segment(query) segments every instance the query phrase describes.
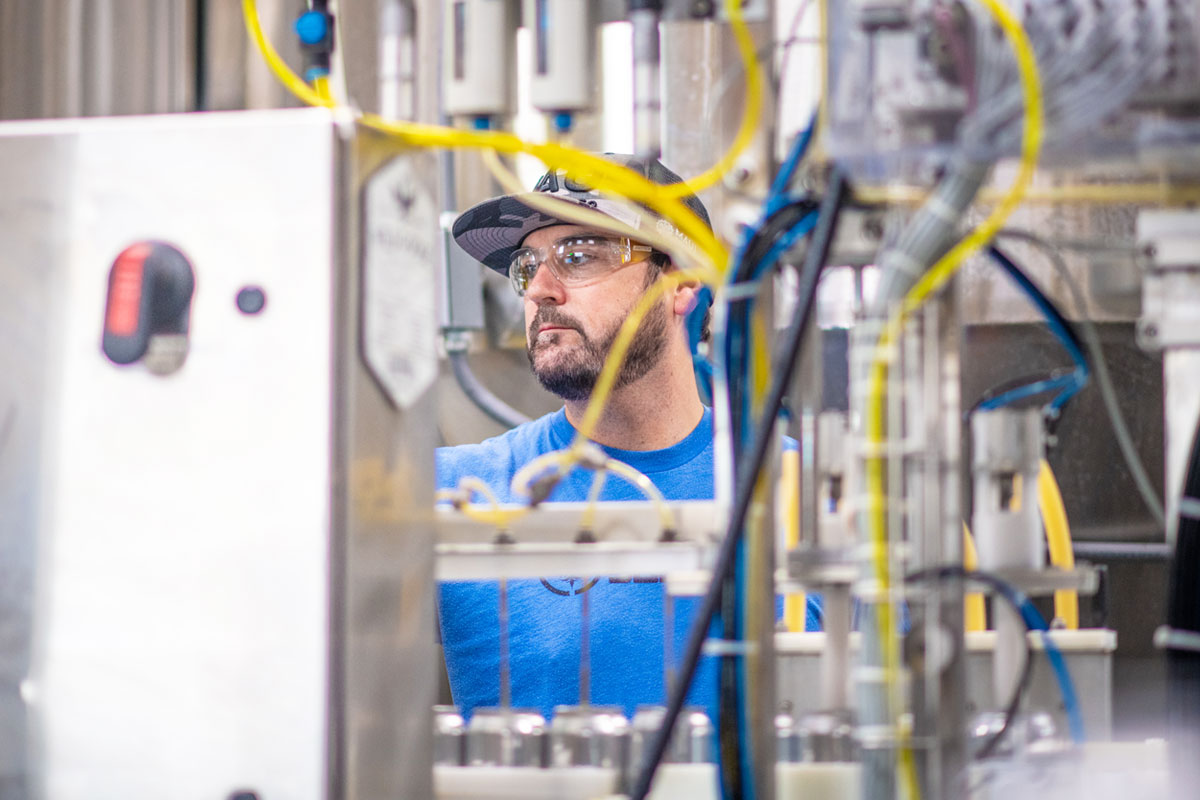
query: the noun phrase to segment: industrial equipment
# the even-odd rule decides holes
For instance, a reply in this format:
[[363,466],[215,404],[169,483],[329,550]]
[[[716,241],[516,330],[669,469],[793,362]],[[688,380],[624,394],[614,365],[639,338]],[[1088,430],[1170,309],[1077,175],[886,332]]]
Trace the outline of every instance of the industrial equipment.
[[[0,9],[0,463],[0,799],[197,798],[320,800],[672,797],[859,800],[1191,797],[1200,783],[1200,255],[1200,0],[365,0],[88,4],[53,0]],[[435,486],[435,447],[476,442],[562,406],[527,375],[525,300],[453,242],[457,213],[493,195],[525,191],[543,172],[624,202],[618,233],[674,263],[666,279],[703,282],[713,295],[711,340],[688,318],[697,387],[712,411],[713,493],[668,500],[650,477],[590,441],[612,386],[599,381],[573,440],[520,465],[502,488],[474,476]],[[621,624],[593,607],[597,582],[653,586],[662,648],[619,656],[653,665],[646,701],[628,709],[594,700],[602,627]],[[454,675],[438,689],[439,585],[485,584],[496,600],[477,647],[495,648],[495,704],[455,705]],[[552,709],[514,703],[513,651],[542,633],[520,629],[521,581],[566,597],[558,629],[580,667]],[[711,227],[679,199],[683,194],[598,153],[661,158],[707,206]],[[593,226],[596,209],[547,196],[528,201],[541,213]],[[638,306],[604,356],[615,371],[648,311]],[[557,502],[551,492],[583,473],[591,483],[582,502]],[[600,501],[607,480],[638,499]],[[715,689],[696,697],[709,666]]]

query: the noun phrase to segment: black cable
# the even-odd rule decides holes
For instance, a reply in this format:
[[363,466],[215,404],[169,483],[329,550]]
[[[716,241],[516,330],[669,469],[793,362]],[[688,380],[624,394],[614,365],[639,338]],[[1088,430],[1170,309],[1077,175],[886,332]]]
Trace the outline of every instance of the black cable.
[[[734,268],[731,282],[737,284],[753,279],[755,269],[766,257],[779,239],[818,207],[813,200],[807,198],[789,203],[770,215],[752,235]],[[748,338],[749,315],[751,308],[750,297],[731,302],[726,324],[727,338],[730,349],[744,345]],[[743,387],[740,381],[731,380],[727,397],[731,411],[741,410],[744,402]],[[741,442],[740,414],[732,413],[730,418],[733,422],[733,441]]]
[[489,390],[478,378],[471,369],[465,352],[450,350],[447,354],[454,374],[461,389],[474,404],[491,418],[508,429],[530,421],[530,418],[513,408]]
[[1075,348],[1080,358],[1086,360],[1084,343],[1074,325],[1069,321],[1058,307],[1018,265],[1004,252],[995,245],[990,245],[988,251],[991,256],[1022,290],[1027,293],[1044,314],[1051,317],[1062,329]]
[[[738,677],[738,657],[727,655],[720,658],[718,674],[718,717],[716,721],[721,798],[740,797],[744,779],[740,749],[740,732],[743,719]],[[720,616],[722,623],[722,640],[735,641],[741,637],[739,608],[734,570],[730,570],[730,574],[725,576],[720,593]]]
[[645,800],[696,671],[709,624],[717,607],[725,577],[729,574],[753,493],[757,476],[763,465],[773,437],[775,416],[791,383],[801,346],[815,302],[818,279],[828,257],[840,211],[848,192],[845,174],[836,166],[831,175],[829,187],[820,207],[819,218],[799,277],[798,300],[792,321],[783,338],[784,350],[772,371],[773,378],[751,448],[743,455],[744,467],[740,471],[732,514],[713,566],[712,579],[691,628],[681,663],[678,679],[671,694],[661,727],[655,734],[631,795],[631,800]]
[[[738,657],[722,656],[718,676],[719,714],[717,724],[721,787],[723,797],[741,797],[746,777],[743,773],[747,758],[743,750],[747,738],[740,733],[745,717]],[[809,198],[788,203],[769,215],[751,235],[733,268],[731,283],[738,284],[756,279],[761,265],[779,240],[817,208],[817,203]],[[747,295],[731,301],[726,324],[727,364],[735,364],[734,353],[740,354],[736,362],[745,366],[750,339],[750,319],[754,297]],[[726,579],[720,603],[720,616],[723,621],[722,638],[728,642],[743,639],[741,599],[736,590],[737,582],[731,573]],[[728,405],[732,440],[736,443],[744,442],[743,413],[747,390],[744,371],[731,369],[728,374],[726,401]]]
[[[1011,606],[1019,618],[1023,615],[1017,592],[1012,585],[992,574],[976,570],[969,571],[959,565],[924,569],[906,576],[906,583],[949,580],[975,581],[989,585]],[[1027,636],[1023,636],[1024,654],[1023,666],[1019,679],[1005,708],[1002,726],[976,751],[975,758],[981,760],[990,756],[1010,729],[1018,711],[1022,699],[1029,689],[1033,672],[1034,656]]]
[[[1200,779],[1200,769],[1195,756],[1200,749],[1200,652],[1186,647],[1174,647],[1167,643],[1168,708],[1167,712],[1170,778],[1172,788],[1182,796],[1194,790]],[[1194,511],[1181,507],[1178,516],[1174,558],[1172,563],[1168,598],[1167,625],[1169,631],[1185,634],[1200,634],[1200,520],[1193,516]],[[1200,498],[1200,426],[1193,437],[1181,500]]]

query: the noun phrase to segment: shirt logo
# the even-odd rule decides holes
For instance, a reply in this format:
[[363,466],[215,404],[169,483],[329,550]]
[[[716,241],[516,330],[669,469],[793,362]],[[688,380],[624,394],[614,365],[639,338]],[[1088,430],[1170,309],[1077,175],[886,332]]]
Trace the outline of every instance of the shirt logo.
[[610,584],[639,584],[662,583],[662,578],[654,576],[625,578],[613,577],[606,578],[596,577],[587,580],[575,577],[563,578],[541,579],[542,585],[552,593],[562,596],[572,596],[582,594],[590,590],[603,579]]

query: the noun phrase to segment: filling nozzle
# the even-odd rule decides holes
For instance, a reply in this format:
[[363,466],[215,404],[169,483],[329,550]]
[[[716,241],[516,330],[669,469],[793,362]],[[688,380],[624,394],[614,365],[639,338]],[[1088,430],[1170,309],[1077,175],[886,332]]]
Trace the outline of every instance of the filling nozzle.
[[634,86],[634,125],[635,151],[638,156],[649,159],[658,159],[661,155],[661,74],[660,27],[662,7],[662,0],[631,0],[629,18],[632,28],[633,74]]

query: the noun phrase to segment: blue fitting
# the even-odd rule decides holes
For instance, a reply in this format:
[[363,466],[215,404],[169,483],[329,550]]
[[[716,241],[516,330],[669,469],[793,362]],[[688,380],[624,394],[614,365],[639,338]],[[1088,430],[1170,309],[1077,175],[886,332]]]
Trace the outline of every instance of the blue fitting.
[[305,81],[311,84],[313,82],[317,79],[322,77],[326,77],[330,74],[329,70],[322,67],[309,67],[304,74]]
[[559,111],[554,114],[552,120],[555,130],[559,133],[566,133],[570,131],[573,125],[573,116],[571,112],[567,111]]
[[486,115],[478,115],[473,120],[473,126],[475,130],[483,131],[490,130],[492,126],[491,118]]
[[325,41],[329,34],[329,27],[327,15],[317,11],[308,11],[300,16],[295,23],[295,30],[301,42],[305,45],[318,45]]

